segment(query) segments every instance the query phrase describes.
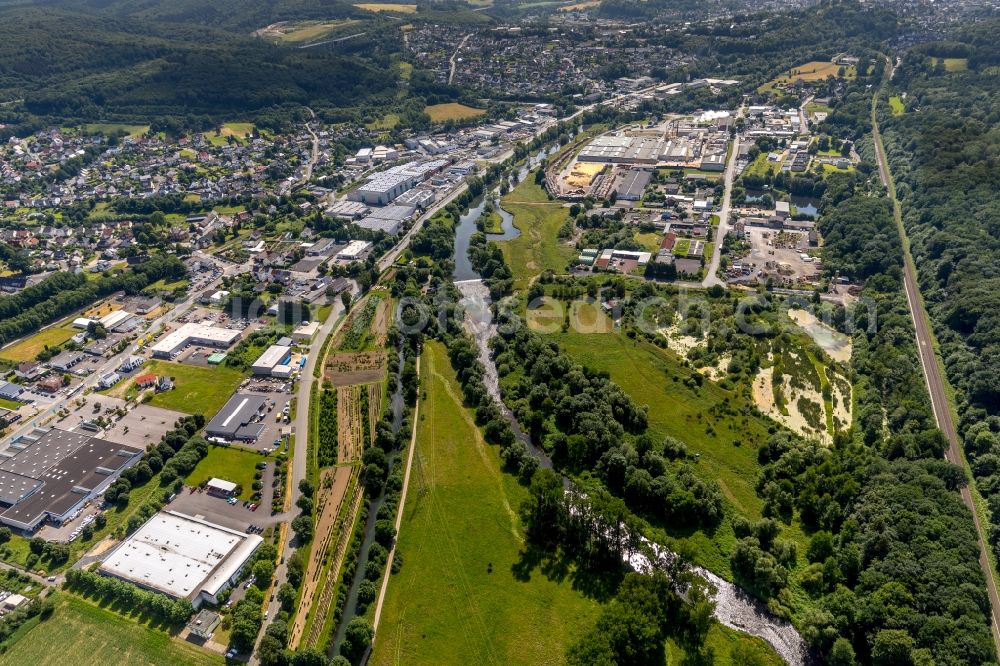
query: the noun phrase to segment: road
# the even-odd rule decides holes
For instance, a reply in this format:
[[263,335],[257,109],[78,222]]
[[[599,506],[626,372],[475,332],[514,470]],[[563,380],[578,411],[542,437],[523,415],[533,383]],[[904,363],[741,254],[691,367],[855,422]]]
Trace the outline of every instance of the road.
[[[901,217],[901,211],[888,165],[876,115],[877,93],[873,99],[872,112],[873,137],[880,177],[893,203],[894,217],[902,242],[904,257],[903,281],[905,294],[913,323],[919,356],[936,423],[949,442],[945,454],[946,461],[968,470],[949,401],[946,382],[934,348],[934,338],[930,327],[929,320],[919,289],[915,265],[909,250],[909,243]],[[979,562],[987,583],[987,590],[991,606],[991,629],[996,651],[1000,654],[1000,599],[993,567],[989,559],[986,533],[968,485],[961,488],[961,500],[971,512],[976,529],[979,548]],[[888,60],[882,87],[891,79],[894,67]]]
[[707,287],[717,284],[724,285],[724,282],[717,277],[717,273],[721,260],[721,253],[723,241],[729,230],[729,224],[728,220],[731,206],[731,196],[735,174],[735,167],[738,157],[740,140],[738,136],[733,141],[732,147],[724,176],[724,190],[721,207],[718,213],[719,219],[719,224],[714,236],[713,253],[701,286]]
[[448,79],[448,84],[451,85],[455,74],[457,62],[457,57],[459,53],[473,33],[465,35],[456,48],[449,60],[450,65]]
[[[333,308],[310,345],[305,366],[301,371],[296,395],[297,399],[296,414],[293,429],[295,441],[291,466],[292,473],[290,499],[295,514],[295,504],[301,496],[298,483],[307,477],[308,463],[309,417],[310,395],[315,379],[312,372],[319,361],[319,356],[325,341],[343,317],[344,309],[341,299],[337,299]],[[282,557],[276,568],[272,590],[276,592],[287,579],[287,559],[295,549],[293,542],[294,533],[289,527],[286,531],[285,539],[282,545]],[[280,606],[276,593],[267,605],[267,617],[271,620],[277,617]],[[357,294],[358,286],[353,282],[350,289],[352,296]],[[258,641],[263,634],[268,622],[263,622]],[[254,664],[258,663],[255,652],[249,663]]]
[[314,130],[312,129],[311,124],[315,119],[315,114],[312,109],[307,107],[312,119],[305,124],[305,128],[312,138],[312,144],[310,157],[304,166],[302,175],[296,184],[297,187],[305,185],[311,180],[314,167],[318,160],[319,144],[319,140]]

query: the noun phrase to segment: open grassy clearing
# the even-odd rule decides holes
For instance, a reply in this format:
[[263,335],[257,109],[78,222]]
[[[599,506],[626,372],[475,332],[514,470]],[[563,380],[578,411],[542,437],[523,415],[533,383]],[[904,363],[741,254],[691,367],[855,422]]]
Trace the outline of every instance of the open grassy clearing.
[[889,97],[889,105],[893,115],[895,116],[902,115],[905,111],[905,106],[900,96],[895,95]]
[[360,21],[352,19],[345,19],[343,20],[327,21],[305,22],[297,24],[290,28],[286,27],[276,36],[279,41],[293,43],[307,43],[318,39],[339,28],[351,25]]
[[498,242],[507,263],[513,271],[516,289],[525,289],[531,280],[549,268],[557,273],[564,273],[567,265],[576,255],[575,248],[562,242],[558,237],[558,231],[568,216],[568,212],[560,202],[549,201],[545,191],[529,176],[502,199],[502,207],[513,215],[515,227],[522,233],[516,239]]
[[251,122],[230,122],[224,124],[218,128],[218,133],[214,130],[202,133],[203,135],[212,145],[221,146],[228,144],[228,137],[232,137],[241,143],[246,141],[246,136],[252,134],[254,126]]
[[241,492],[238,497],[243,500],[249,499],[253,493],[252,485],[256,466],[259,462],[272,459],[259,454],[233,446],[210,446],[208,453],[205,458],[201,460],[185,481],[187,485],[196,487],[212,478],[217,478],[236,483],[242,487]]
[[100,133],[105,135],[109,135],[118,132],[123,132],[132,137],[137,137],[146,134],[150,129],[149,125],[126,124],[116,123],[92,123],[84,125],[84,130],[88,133]]
[[0,359],[17,362],[34,360],[45,348],[58,346],[66,342],[78,331],[66,326],[54,326],[47,329],[40,331],[34,335],[10,346],[0,352]]
[[[712,666],[746,666],[749,662],[761,666],[779,666],[785,663],[765,641],[716,624],[709,631],[704,644],[713,651]],[[667,656],[667,666],[683,666],[693,663],[698,663],[697,656],[692,660],[674,640],[668,640],[666,652]]]
[[931,57],[931,63],[936,66],[942,63],[946,72],[956,72],[968,70],[968,58],[943,58]]
[[[618,333],[587,334],[570,331],[552,336],[566,353],[585,366],[607,372],[637,403],[649,405],[649,430],[656,436],[672,436],[686,443],[691,452],[700,456],[694,468],[701,477],[718,481],[726,501],[726,519],[713,531],[695,530],[671,531],[670,536],[686,539],[695,548],[696,562],[731,580],[729,555],[736,542],[730,522],[735,513],[757,521],[761,516],[762,500],[756,495],[755,488],[760,469],[757,459],[757,448],[769,437],[767,420],[744,414],[752,405],[740,392],[726,390],[708,380],[696,391],[685,386],[684,381],[692,373],[678,362],[674,353],[643,341],[635,341]],[[785,527],[784,536],[797,541],[801,553],[806,549],[806,539],[797,526]]]
[[657,232],[649,232],[647,233],[636,233],[634,240],[642,245],[643,249],[654,254],[658,252],[663,235]]
[[765,176],[769,171],[776,175],[781,166],[781,162],[769,162],[767,153],[761,153],[747,166],[742,175],[746,175]]
[[417,8],[416,4],[375,3],[356,3],[352,6],[365,10],[375,12],[395,12],[407,14],[412,14],[416,13]]
[[559,11],[569,12],[570,11],[580,11],[600,6],[600,0],[587,0],[585,1],[559,7]]
[[430,105],[424,108],[424,112],[428,114],[433,122],[444,122],[450,120],[463,120],[469,118],[477,117],[485,114],[485,110],[472,107],[459,103],[454,102]]
[[856,77],[856,68],[852,66],[842,66],[830,61],[811,61],[787,70],[759,88],[757,92],[766,92],[773,91],[778,87],[788,86],[800,81],[804,82],[822,80],[828,77],[840,77],[841,70],[843,70],[843,78],[850,80]]
[[29,664],[72,664],[76,666],[103,666],[110,664],[164,666],[198,666],[221,665],[225,663],[223,656],[200,649],[194,645],[171,637],[165,632],[145,626],[67,594],[62,594],[53,616],[19,637],[0,658],[0,666],[23,666]]
[[244,377],[239,370],[223,366],[203,367],[164,361],[153,360],[143,368],[143,372],[151,372],[159,376],[168,376],[174,378],[174,388],[168,391],[156,394],[149,403],[153,405],[190,414],[201,412],[208,420],[217,413],[236,389]]
[[560,664],[567,645],[594,621],[600,606],[574,589],[573,570],[557,581],[534,569],[527,579],[514,575],[524,540],[516,510],[527,493],[513,478],[500,472],[498,449],[486,445],[461,399],[461,391],[442,345],[429,341],[421,358],[421,382],[427,391],[420,408],[415,457],[397,549],[405,565],[390,580],[380,625],[371,660],[371,664],[506,663]]

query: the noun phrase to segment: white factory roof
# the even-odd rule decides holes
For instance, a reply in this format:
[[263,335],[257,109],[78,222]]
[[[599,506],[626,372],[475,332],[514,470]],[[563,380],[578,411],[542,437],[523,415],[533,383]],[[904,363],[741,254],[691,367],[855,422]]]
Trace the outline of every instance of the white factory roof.
[[207,481],[206,485],[210,488],[213,488],[223,492],[231,493],[236,489],[237,485],[236,483],[213,477]]
[[310,321],[310,322],[302,324],[293,331],[293,337],[301,337],[305,336],[310,338],[316,334],[320,327],[320,321]]
[[211,341],[215,343],[230,344],[241,335],[239,330],[222,328],[196,323],[187,323],[165,336],[152,347],[153,352],[171,353],[193,339]]
[[83,329],[87,329],[91,323],[95,323],[95,320],[83,317],[79,317],[81,318],[76,318],[73,322],[73,327]]
[[270,345],[253,364],[253,368],[272,368],[281,363],[291,353],[291,347],[280,345]]
[[247,534],[173,511],[163,511],[155,515],[112,552],[100,568],[102,572],[169,595],[175,598],[193,598],[203,591],[213,596],[219,592],[246,562],[263,540],[259,535]]
[[370,247],[371,243],[367,241],[357,240],[353,240],[336,255],[336,259],[354,259]]

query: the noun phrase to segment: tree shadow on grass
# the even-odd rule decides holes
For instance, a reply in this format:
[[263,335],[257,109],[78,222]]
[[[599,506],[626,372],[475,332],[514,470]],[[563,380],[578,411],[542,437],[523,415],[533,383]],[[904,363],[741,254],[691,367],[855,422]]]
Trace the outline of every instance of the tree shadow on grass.
[[561,549],[555,552],[546,551],[528,543],[525,549],[521,551],[519,560],[511,566],[511,571],[516,580],[527,583],[536,570],[550,581],[561,584],[568,581],[573,589],[587,597],[603,604],[614,597],[626,572],[622,566],[609,569],[589,567]]

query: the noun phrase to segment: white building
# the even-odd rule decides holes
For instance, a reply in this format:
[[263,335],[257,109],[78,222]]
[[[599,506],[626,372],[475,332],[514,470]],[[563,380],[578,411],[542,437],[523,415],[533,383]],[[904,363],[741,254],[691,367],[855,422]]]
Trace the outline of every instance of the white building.
[[353,240],[339,252],[335,258],[341,261],[354,261],[362,259],[372,247],[372,243],[367,241]]
[[312,321],[301,325],[293,331],[292,338],[296,343],[308,344],[312,342],[320,327],[320,323],[317,321]]
[[289,346],[277,345],[272,345],[265,350],[252,366],[252,370],[255,375],[271,375],[276,366],[286,365],[291,355],[291,349]]
[[196,608],[205,602],[217,603],[220,594],[236,582],[240,572],[264,540],[258,535],[247,534],[200,519],[172,511],[162,511],[155,515],[113,551],[100,567],[100,573],[133,583],[143,588],[162,593],[174,599],[189,599]]
[[195,323],[187,323],[176,330],[166,335],[152,347],[153,356],[160,358],[173,358],[183,350],[190,343],[224,349],[228,348],[239,339],[241,332],[235,329],[227,329]]
[[413,187],[415,183],[413,175],[406,173],[398,173],[380,172],[373,175],[348,197],[352,200],[371,205],[387,205],[397,197]]

